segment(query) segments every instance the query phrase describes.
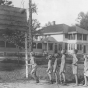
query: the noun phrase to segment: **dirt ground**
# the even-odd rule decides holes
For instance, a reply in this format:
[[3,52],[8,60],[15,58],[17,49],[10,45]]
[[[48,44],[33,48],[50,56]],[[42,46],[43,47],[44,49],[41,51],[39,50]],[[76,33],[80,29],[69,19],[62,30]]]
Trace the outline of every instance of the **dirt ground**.
[[[15,82],[6,83],[8,82],[4,83],[0,83],[0,88],[84,88],[86,87],[82,87],[84,86],[80,84],[79,86],[74,87],[74,84],[68,84],[64,86],[65,85],[61,85],[57,84],[59,85],[55,84],[48,84],[46,81],[42,80],[41,79],[40,83],[36,84],[35,81],[29,81],[21,82],[23,81],[17,82],[13,83]],[[87,88],[88,88],[87,86],[86,88]]]

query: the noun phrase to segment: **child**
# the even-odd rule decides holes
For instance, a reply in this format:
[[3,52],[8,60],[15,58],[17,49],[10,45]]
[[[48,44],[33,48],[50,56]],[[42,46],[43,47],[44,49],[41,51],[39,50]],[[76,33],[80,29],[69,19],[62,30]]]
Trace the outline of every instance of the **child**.
[[88,55],[84,55],[84,60],[85,58],[84,63],[84,74],[85,84],[84,85],[85,87],[88,86],[87,84],[88,72]]
[[60,68],[60,81],[62,84],[62,77],[64,82],[63,83],[65,86],[66,84],[65,72],[66,68],[66,51],[64,50],[61,51],[62,55]]
[[30,60],[31,70],[31,74],[34,78],[36,81],[36,83],[39,83],[39,79],[36,74],[37,69],[37,65],[35,61],[34,53],[32,52],[30,52]]
[[56,82],[57,85],[58,83],[58,73],[57,75],[58,69],[58,63],[57,65],[58,58],[58,54],[56,54],[54,55],[55,59],[53,68],[53,72],[55,76]]
[[50,54],[47,59],[48,59],[48,67],[46,71],[47,71],[50,81],[51,84],[53,84],[52,75],[53,69],[52,60],[52,56]]
[[78,63],[77,54],[77,50],[74,50],[73,53],[73,60],[72,67],[73,73],[75,77],[76,82],[75,86],[78,86],[78,66],[77,61]]

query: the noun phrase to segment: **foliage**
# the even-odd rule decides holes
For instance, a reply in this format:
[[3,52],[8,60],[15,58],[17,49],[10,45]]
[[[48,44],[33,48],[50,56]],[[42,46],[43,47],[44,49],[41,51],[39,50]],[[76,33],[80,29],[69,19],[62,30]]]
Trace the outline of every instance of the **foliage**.
[[2,32],[4,32],[2,36],[7,40],[5,41],[11,42],[9,43],[14,43],[15,45],[21,49],[24,47],[24,38],[25,40],[24,35],[26,34],[22,31],[18,30],[11,30],[7,29]]
[[37,13],[37,6],[34,2],[31,7],[32,9],[32,13]]
[[10,6],[11,5],[12,7],[12,1],[4,0],[0,0],[0,5],[6,5]]
[[55,21],[51,22],[49,22],[45,24],[45,27],[55,25]]
[[[10,42],[13,43],[20,48],[24,48],[25,35],[24,37],[25,33],[25,32],[18,30],[11,30],[7,29],[2,32],[4,33],[2,33],[5,39]],[[35,36],[37,28],[41,27],[40,26],[40,24],[38,20],[36,19],[32,19],[32,35]],[[32,13],[37,13],[37,8],[36,4],[32,4]],[[28,21],[28,26],[29,24],[29,19]],[[22,13],[23,15],[23,10]]]
[[32,22],[32,32],[34,36],[36,34],[36,30],[40,27],[40,24],[38,20],[37,19],[33,19]]
[[88,30],[88,13],[80,12],[78,15],[77,21],[78,23],[76,25],[84,29]]

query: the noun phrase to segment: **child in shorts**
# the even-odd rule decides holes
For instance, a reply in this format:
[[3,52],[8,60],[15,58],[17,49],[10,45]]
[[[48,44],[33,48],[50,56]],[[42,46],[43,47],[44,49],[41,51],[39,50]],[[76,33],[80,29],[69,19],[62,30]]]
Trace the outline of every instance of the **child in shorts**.
[[37,64],[35,60],[34,53],[32,52],[30,52],[30,60],[31,70],[31,74],[36,81],[36,83],[39,83],[39,79],[36,74],[37,68]]
[[88,86],[88,79],[87,81],[88,77],[88,55],[84,55],[84,76],[85,84],[82,86],[86,86],[84,87]]
[[62,50],[61,52],[62,56],[61,59],[60,72],[59,71],[60,77],[60,81],[62,84],[62,77],[64,82],[63,83],[65,86],[66,84],[65,72],[66,68],[66,50]]
[[52,76],[53,70],[52,57],[52,55],[48,55],[47,60],[48,58],[48,67],[46,71],[47,71],[49,78],[51,84],[53,84]]
[[72,70],[75,77],[76,84],[73,86],[78,86],[78,63],[77,54],[77,50],[74,50],[73,53],[73,57]]
[[55,76],[56,82],[57,85],[58,83],[58,73],[57,73],[59,69],[58,65],[57,61],[58,63],[58,54],[55,54],[54,57],[55,59],[53,67],[53,72]]

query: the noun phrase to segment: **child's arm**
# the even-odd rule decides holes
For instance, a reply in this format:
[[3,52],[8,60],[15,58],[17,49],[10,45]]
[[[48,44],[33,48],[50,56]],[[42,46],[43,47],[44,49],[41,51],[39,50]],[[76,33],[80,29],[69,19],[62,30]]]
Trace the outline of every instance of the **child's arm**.
[[78,62],[78,60],[76,60],[75,63],[72,64],[76,66]]
[[47,68],[46,72],[49,72],[50,68]]

